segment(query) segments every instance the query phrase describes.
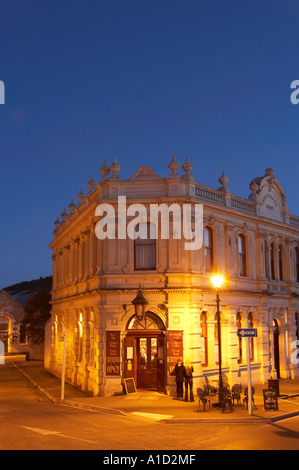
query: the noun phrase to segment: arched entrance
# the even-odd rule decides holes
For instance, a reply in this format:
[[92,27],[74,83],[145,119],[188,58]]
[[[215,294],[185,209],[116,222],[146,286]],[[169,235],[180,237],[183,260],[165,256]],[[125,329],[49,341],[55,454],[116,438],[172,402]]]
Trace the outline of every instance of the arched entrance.
[[279,342],[279,325],[277,319],[273,318],[273,344],[274,364],[274,368],[276,371],[278,380],[280,377],[280,361]]
[[125,369],[124,374],[125,378],[134,378],[137,388],[155,390],[165,393],[166,389],[166,351],[165,328],[164,324],[160,317],[149,310],[141,321],[135,315],[130,319],[127,325],[127,334],[124,341],[125,359]]
[[4,346],[4,352],[7,352],[8,350],[8,340],[10,332],[10,320],[8,317],[0,316],[0,340],[3,342]]

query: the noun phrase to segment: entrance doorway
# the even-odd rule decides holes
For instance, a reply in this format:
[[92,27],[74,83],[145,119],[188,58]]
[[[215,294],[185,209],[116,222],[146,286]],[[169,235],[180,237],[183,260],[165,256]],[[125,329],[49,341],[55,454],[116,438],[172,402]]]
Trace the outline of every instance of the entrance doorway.
[[274,370],[275,368],[277,374],[277,378],[280,379],[280,361],[279,342],[279,327],[278,322],[275,318],[273,321],[273,328],[274,326],[273,333],[273,339],[274,359]]
[[166,389],[166,351],[165,330],[163,322],[157,315],[152,312],[146,312],[144,319],[140,321],[134,315],[128,323],[127,334],[125,340],[125,369],[124,374],[125,378],[134,378],[135,382],[137,388],[142,389],[156,390],[165,393]]
[[8,352],[8,347],[9,327],[9,320],[5,317],[0,317],[0,340],[3,342],[4,346],[4,352]]
[[156,336],[151,337],[144,337],[136,338],[137,357],[138,362],[137,367],[137,388],[157,389],[157,342],[158,340]]

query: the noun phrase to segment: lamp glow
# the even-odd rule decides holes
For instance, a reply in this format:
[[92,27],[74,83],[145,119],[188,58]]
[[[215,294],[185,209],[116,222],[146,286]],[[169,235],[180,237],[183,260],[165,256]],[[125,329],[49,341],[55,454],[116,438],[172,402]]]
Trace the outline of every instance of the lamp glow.
[[216,288],[220,288],[222,286],[224,279],[224,277],[220,275],[216,274],[211,277],[211,281],[215,289]]

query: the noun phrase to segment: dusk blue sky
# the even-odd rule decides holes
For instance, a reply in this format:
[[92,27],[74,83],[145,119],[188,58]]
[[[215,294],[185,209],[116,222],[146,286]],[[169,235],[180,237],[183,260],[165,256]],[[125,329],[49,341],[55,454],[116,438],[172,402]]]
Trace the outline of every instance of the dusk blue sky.
[[171,172],[167,167],[174,153],[182,165],[187,154],[194,166],[193,174],[200,183],[216,188],[223,168],[229,179],[228,185],[233,193],[248,198],[251,178],[263,175],[266,168],[272,167],[286,194],[291,212],[299,215],[298,185],[299,125],[299,107],[290,103],[291,81],[299,79],[299,2],[294,0],[245,1],[215,0],[48,0],[0,0],[0,78],[5,84],[6,105],[0,105],[1,209],[0,213],[1,239],[0,288],[18,282],[50,275],[52,270],[51,251],[48,246],[52,240],[53,222],[77,195],[81,187],[86,194],[86,185],[92,175],[97,182],[100,178],[99,170],[105,158],[110,165],[115,155],[122,168],[121,177],[129,177],[141,164],[149,164],[160,176],[167,176]]

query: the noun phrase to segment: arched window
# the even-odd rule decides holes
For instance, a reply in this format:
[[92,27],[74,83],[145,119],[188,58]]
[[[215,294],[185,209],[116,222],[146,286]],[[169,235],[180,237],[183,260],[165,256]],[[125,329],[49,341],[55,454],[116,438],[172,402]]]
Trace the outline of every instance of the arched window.
[[278,251],[278,279],[281,281],[283,281],[283,258],[282,247],[280,244]]
[[[9,318],[7,317],[1,316],[0,319],[0,343],[2,347],[3,351],[2,350],[3,353],[7,351],[8,349],[8,343],[9,339],[10,327],[11,322]],[[5,358],[1,357],[0,358],[3,361],[4,359]],[[0,362],[0,364],[3,364],[4,362]],[[0,354],[1,356],[1,351],[0,350]]]
[[[156,270],[156,239],[151,237],[151,231],[153,231],[153,224],[147,223],[146,225],[147,235],[145,239],[140,238],[136,238],[134,242],[134,270]],[[136,227],[136,232],[140,232],[140,223]]]
[[299,249],[297,246],[295,249],[295,278],[296,282],[298,282],[299,284]]
[[214,268],[214,263],[213,242],[213,232],[211,228],[209,227],[205,227],[204,230],[204,237],[205,257],[205,270],[208,272],[212,272]]
[[274,318],[273,321],[273,355],[274,365],[272,361],[272,365],[276,371],[278,380],[280,377],[280,359],[279,338],[279,333],[280,335],[278,319]]
[[141,321],[134,315],[129,321],[127,325],[127,329],[130,330],[161,330],[161,331],[165,330],[165,327],[162,320],[159,316],[154,313],[150,311],[147,311]]
[[268,244],[265,240],[264,246],[265,254],[264,252],[265,258],[265,275],[267,279],[270,279],[269,270],[269,251]]
[[78,324],[78,362],[81,362],[83,358],[83,317],[81,312],[80,314]]
[[271,280],[275,280],[275,271],[274,254],[274,246],[272,242],[270,249],[270,276]]
[[[252,336],[250,339],[250,349],[251,361],[255,360],[254,359],[254,339]],[[253,316],[251,312],[249,312],[248,317],[248,324],[249,328],[254,328]]]
[[[242,337],[239,337],[238,339],[239,343],[238,360],[239,365],[241,363],[242,363],[243,358],[242,341]],[[242,328],[241,319],[241,314],[239,311],[237,314],[236,324],[238,329],[240,329]]]
[[94,352],[95,344],[94,318],[94,313],[92,308],[91,307],[89,314],[89,362],[90,366],[94,366]]
[[[215,319],[214,334],[214,354],[216,359],[215,362],[216,365],[219,365],[219,344],[218,325],[218,317],[217,312],[214,318]],[[222,315],[220,311],[220,337],[222,337],[222,325],[221,321]]]
[[202,312],[200,318],[200,324],[202,332],[201,331],[202,341],[202,366],[204,366],[204,367],[208,365],[208,346],[207,327],[207,316],[206,312]]
[[239,268],[239,275],[242,276],[246,276],[246,241],[244,235],[239,235],[238,238],[238,248]]

